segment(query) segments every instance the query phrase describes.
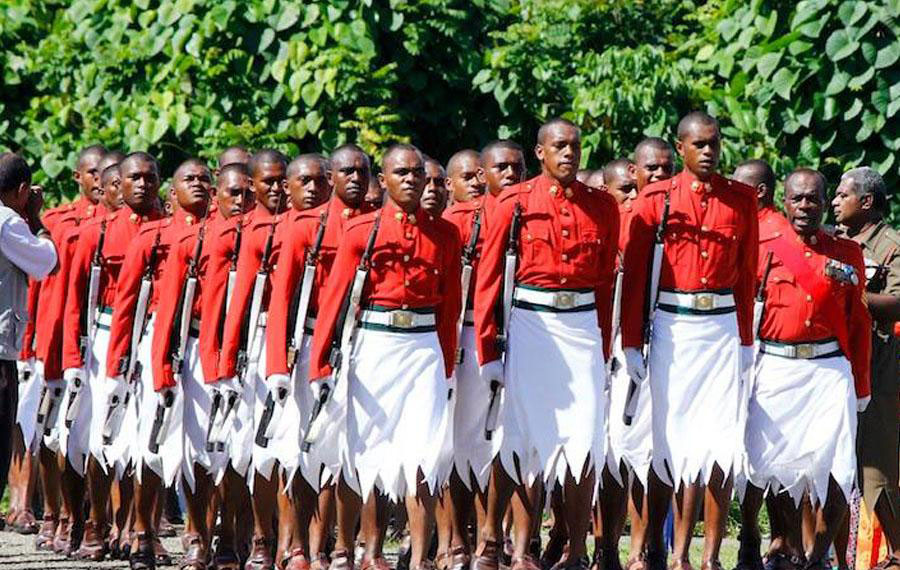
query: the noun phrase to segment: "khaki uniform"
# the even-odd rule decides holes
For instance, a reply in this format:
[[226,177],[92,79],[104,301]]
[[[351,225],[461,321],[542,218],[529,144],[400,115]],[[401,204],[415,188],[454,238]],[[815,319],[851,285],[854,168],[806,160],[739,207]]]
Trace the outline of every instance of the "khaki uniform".
[[[893,335],[893,322],[880,322],[874,320],[872,362],[872,399],[866,411],[859,416],[857,443],[860,484],[867,507],[873,509],[882,492],[886,493],[894,514],[900,515],[900,487],[897,480],[900,469],[900,388],[900,339]],[[867,290],[872,293],[900,296],[900,233],[881,221],[852,238],[861,245],[867,268]]]

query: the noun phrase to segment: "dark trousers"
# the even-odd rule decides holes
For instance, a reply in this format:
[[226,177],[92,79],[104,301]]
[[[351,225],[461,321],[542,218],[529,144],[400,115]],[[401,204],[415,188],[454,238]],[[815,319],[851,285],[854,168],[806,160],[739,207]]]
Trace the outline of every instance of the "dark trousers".
[[16,361],[0,360],[0,497],[1,499],[6,487],[12,452],[18,396],[18,377]]

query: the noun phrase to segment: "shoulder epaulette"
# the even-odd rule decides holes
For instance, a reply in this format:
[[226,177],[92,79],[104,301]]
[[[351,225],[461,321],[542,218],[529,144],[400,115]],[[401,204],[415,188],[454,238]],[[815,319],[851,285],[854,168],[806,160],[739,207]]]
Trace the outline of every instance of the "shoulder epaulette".
[[534,184],[532,180],[527,180],[504,190],[496,198],[497,203],[500,204],[513,200],[518,200],[521,195],[526,194],[530,194],[534,188]]
[[755,188],[738,181],[730,179],[725,177],[721,177],[728,189],[731,190],[739,191],[742,195],[755,201],[757,200],[757,193]]

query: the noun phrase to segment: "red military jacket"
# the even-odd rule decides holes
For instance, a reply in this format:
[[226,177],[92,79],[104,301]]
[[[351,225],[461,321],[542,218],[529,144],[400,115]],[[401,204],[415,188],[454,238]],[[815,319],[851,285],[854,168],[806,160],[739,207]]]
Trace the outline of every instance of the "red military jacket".
[[686,169],[670,179],[649,184],[633,202],[633,214],[624,259],[622,318],[623,347],[641,347],[643,340],[645,298],[656,228],[661,219],[666,195],[670,193],[670,206],[660,278],[660,289],[690,292],[700,291],[733,290],[741,342],[745,346],[753,345],[752,312],[758,248],[758,221],[755,189],[715,174],[705,184]]
[[494,308],[499,304],[508,236],[515,205],[521,204],[522,214],[518,243],[519,253],[515,282],[550,289],[594,289],[598,320],[603,335],[605,355],[609,355],[610,346],[613,275],[617,250],[619,227],[618,205],[612,196],[576,181],[566,188],[544,174],[510,188],[498,197],[496,209],[491,217],[476,284],[475,307],[476,340],[481,364],[498,359],[499,353],[496,340],[498,331]]
[[475,246],[475,251],[472,261],[472,276],[467,305],[470,309],[474,309],[475,285],[477,279],[478,267],[482,256],[485,239],[490,225],[490,220],[496,208],[497,198],[487,191],[483,196],[464,202],[457,202],[450,206],[443,214],[444,218],[453,223],[459,232],[463,248],[467,247],[470,243],[474,227],[475,215],[480,212],[480,226],[479,233]]
[[[766,300],[760,328],[760,339],[786,343],[803,343],[838,338],[843,352],[851,362],[857,397],[862,398],[870,395],[871,389],[870,377],[872,320],[865,303],[865,267],[862,252],[858,244],[850,240],[829,235],[821,230],[807,238],[800,237],[786,221],[784,225],[767,224],[760,228],[760,265],[757,279],[761,280],[765,271],[764,263],[769,251],[773,251],[771,268],[764,284]],[[853,267],[857,277],[857,284],[826,275],[826,265],[830,259]],[[796,257],[794,261],[782,259],[781,251],[792,251]],[[798,277],[795,267],[799,267],[808,277]],[[814,290],[807,290],[811,281],[815,283]]]
[[253,212],[247,215],[234,216],[227,219],[220,217],[213,221],[203,247],[206,260],[204,286],[205,292],[201,298],[200,313],[201,324],[198,344],[205,383],[212,383],[218,380],[218,366],[222,342],[222,335],[228,298],[228,277],[232,267],[236,268],[238,239],[253,218]]
[[[213,212],[208,219],[198,223],[189,224],[174,237],[158,284],[159,302],[157,306],[152,349],[152,366],[155,390],[159,391],[175,386],[175,370],[173,366],[173,341],[177,339],[178,332],[176,328],[183,310],[183,296],[190,265],[194,262],[196,286],[190,310],[190,319],[200,319],[204,293],[208,289],[207,284],[208,268],[211,249],[207,241],[221,223],[219,214]],[[214,359],[215,355],[204,355],[200,353],[201,368],[204,360]],[[203,234],[203,242],[197,245],[201,230]]]
[[118,212],[106,215],[104,219],[87,225],[76,235],[71,235],[74,245],[68,279],[68,287],[63,326],[63,369],[83,367],[83,361],[79,343],[81,331],[80,316],[86,301],[90,275],[90,267],[99,242],[99,238],[104,220],[106,224],[104,241],[101,253],[102,265],[99,285],[98,308],[114,306],[117,282],[127,251],[134,246],[132,242],[144,222],[154,220],[159,214],[141,216],[133,212],[128,208],[122,208]]
[[445,371],[448,378],[452,374],[457,341],[455,328],[461,305],[460,276],[460,237],[455,227],[442,218],[437,218],[419,208],[412,214],[405,213],[390,200],[380,211],[363,215],[349,223],[326,285],[322,292],[316,327],[313,337],[309,377],[311,381],[330,375],[331,368],[328,362],[330,345],[342,303],[348,291],[377,216],[382,216],[371,259],[371,269],[362,296],[364,305],[375,305],[395,309],[435,309],[436,327],[444,358]]
[[35,323],[38,299],[41,285],[41,281],[39,281],[29,278],[28,283],[28,292],[26,304],[28,318],[24,331],[22,347],[19,356],[19,360],[25,361],[35,357]]
[[363,202],[362,209],[350,208],[334,194],[330,201],[316,208],[290,213],[283,229],[290,229],[290,238],[282,241],[279,262],[272,275],[272,293],[268,308],[266,375],[288,374],[290,364],[287,360],[287,347],[293,335],[291,314],[295,297],[299,294],[308,250],[314,245],[323,213],[325,217],[325,230],[319,251],[314,286],[309,307],[309,316],[317,315],[326,282],[334,264],[339,244],[343,239],[350,222],[360,214],[372,209]]
[[106,375],[111,378],[126,374],[128,360],[138,356],[130,353],[136,308],[139,296],[141,280],[148,267],[153,263],[151,278],[151,291],[146,315],[152,315],[157,309],[161,297],[160,282],[163,268],[179,234],[188,227],[197,223],[196,217],[182,209],[177,209],[172,216],[149,223],[142,226],[137,237],[128,248],[118,278],[107,354]]
[[45,379],[50,381],[62,379],[62,346],[64,313],[68,288],[68,274],[75,242],[68,243],[69,236],[85,223],[103,216],[104,210],[83,197],[75,201],[50,210],[44,215],[43,222],[56,246],[59,258],[58,269],[42,280],[37,304],[36,321],[46,324],[35,330],[36,357],[43,362]]
[[[236,280],[230,307],[225,318],[222,348],[218,365],[218,378],[233,378],[237,372],[237,355],[244,341],[243,337],[243,325],[250,311],[255,280],[262,263],[265,246],[270,234],[285,215],[274,215],[258,204],[252,213],[252,217],[244,231],[238,259]],[[277,263],[280,244],[273,234],[272,246],[268,263],[271,268]],[[261,311],[266,311],[271,293],[271,274],[263,293]]]

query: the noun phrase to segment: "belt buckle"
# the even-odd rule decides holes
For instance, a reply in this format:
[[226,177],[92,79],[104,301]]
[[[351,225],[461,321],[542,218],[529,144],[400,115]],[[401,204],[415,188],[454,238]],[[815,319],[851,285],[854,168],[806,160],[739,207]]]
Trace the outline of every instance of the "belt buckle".
[[695,310],[706,311],[710,310],[714,308],[714,298],[713,294],[709,293],[701,293],[694,295],[692,305]]
[[800,344],[795,346],[795,358],[802,359],[812,359],[815,355],[815,350],[814,345],[810,344]]
[[569,309],[575,306],[575,292],[554,292],[553,304],[554,308],[563,309]]
[[394,327],[407,329],[413,327],[413,312],[401,310],[399,311],[392,311],[390,314],[390,325]]

